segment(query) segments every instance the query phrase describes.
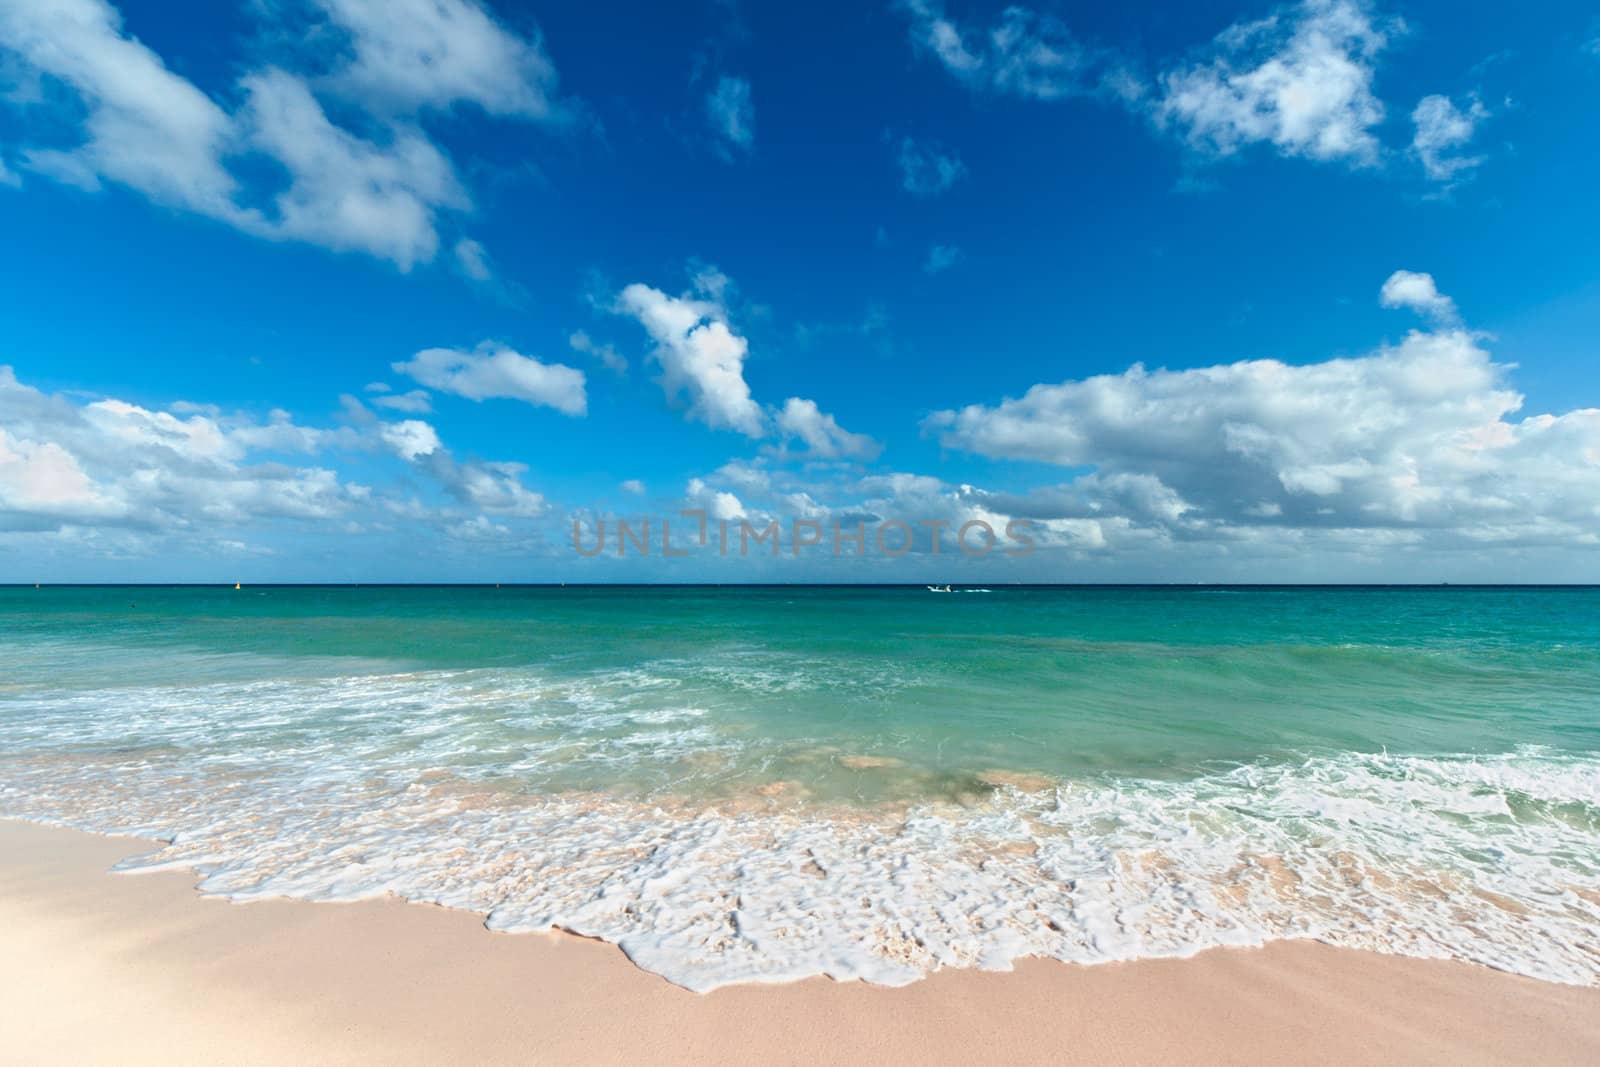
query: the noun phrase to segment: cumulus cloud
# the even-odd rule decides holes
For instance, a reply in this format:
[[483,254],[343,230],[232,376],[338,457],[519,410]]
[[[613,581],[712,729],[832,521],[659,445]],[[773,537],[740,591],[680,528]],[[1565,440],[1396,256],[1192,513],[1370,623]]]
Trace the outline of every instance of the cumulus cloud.
[[0,428],[0,510],[63,515],[101,510],[102,498],[74,456],[53,442],[39,442],[13,437]]
[[1093,474],[1080,477],[1068,484],[1032,490],[1021,496],[978,491],[991,507],[1014,514],[1041,519],[1086,519],[1115,517],[1139,524],[1176,524],[1195,508],[1179,494],[1153,475],[1137,473]]
[[187,460],[212,461],[229,461],[239,458],[243,450],[237,441],[231,440],[214,418],[201,414],[192,414],[187,419],[166,411],[154,411],[116,399],[106,399],[87,404],[82,411],[87,422],[107,437],[132,449],[161,449]]
[[424,457],[422,462],[447,490],[463,502],[484,513],[499,516],[530,518],[538,517],[547,511],[548,505],[542,495],[527,488],[521,480],[528,469],[526,464],[515,462],[457,462],[444,451],[435,451]]
[[439,210],[465,210],[471,203],[444,154],[417,130],[397,129],[383,145],[361,139],[332,124],[304,81],[275,68],[242,79],[248,101],[241,120],[252,144],[271,154],[289,171],[289,186],[275,197],[276,221],[247,227],[271,236],[298,239],[335,249],[363,251],[392,261],[403,270],[433,258],[438,244],[436,221]]
[[711,294],[720,293],[721,287],[704,278],[697,281],[697,291],[675,297],[642,283],[629,284],[618,296],[613,310],[638,320],[655,344],[651,356],[663,370],[661,383],[669,398],[686,397],[689,416],[714,428],[735,430],[751,437],[762,437],[768,430],[767,416],[753,399],[744,375],[744,363],[749,351],[748,341],[731,329],[725,306]]
[[622,491],[634,495],[643,495],[646,491],[646,486],[641,480],[635,479],[629,479],[620,483],[619,487]]
[[586,411],[585,377],[582,372],[562,364],[546,364],[497,343],[485,341],[471,352],[437,347],[420,351],[412,359],[391,364],[393,370],[411,377],[424,386],[477,401],[494,398],[515,399],[532,404],[552,407],[568,415],[583,415]]
[[1385,281],[1380,292],[1380,304],[1387,308],[1408,308],[1441,323],[1450,324],[1458,321],[1459,317],[1454,302],[1447,296],[1440,293],[1431,274],[1423,272],[1414,272],[1402,269],[1396,271]]
[[[903,0],[898,6],[910,16],[913,47],[936,59],[953,78],[974,91],[1002,93],[1043,100],[1090,97],[1120,104],[1182,139],[1199,157],[1229,157],[1252,145],[1270,145],[1281,155],[1366,167],[1378,164],[1382,151],[1376,132],[1386,114],[1375,87],[1380,54],[1406,29],[1401,19],[1377,16],[1367,0],[1302,0],[1259,19],[1229,26],[1185,61],[1160,63],[1149,78],[1118,50],[1085,43],[1057,18],[1017,5],[1006,7],[993,27],[985,30],[949,18],[939,0]],[[1412,149],[1433,173],[1453,160],[1444,153],[1463,144],[1482,115],[1477,104],[1450,114],[1432,97],[1417,118],[1423,141]],[[1466,170],[1478,161],[1462,159],[1454,170]]]
[[342,482],[331,469],[283,464],[262,455],[357,444],[356,435],[295,426],[282,412],[266,423],[214,414],[155,410],[112,398],[83,403],[42,392],[19,382],[10,367],[0,367],[0,516],[0,527],[49,531],[76,525],[109,525],[150,530],[189,528],[199,523],[219,523],[278,518],[330,518],[345,512],[360,495],[359,488]]
[[384,425],[379,431],[383,441],[402,459],[409,461],[440,451],[441,442],[434,428],[422,420],[405,420],[398,423]]
[[513,33],[474,0],[314,0],[330,21],[347,33],[352,58],[333,77],[341,91],[381,109],[409,111],[424,108],[445,108],[458,103],[472,103],[491,114],[536,119],[552,118],[557,75],[537,36],[526,38]]
[[904,190],[918,196],[931,197],[946,191],[966,174],[966,167],[957,155],[945,152],[936,145],[920,143],[908,136],[901,139],[898,154],[898,162]]
[[913,46],[936,59],[952,77],[972,89],[1045,100],[1103,92],[1125,98],[1136,98],[1143,89],[1120,57],[1110,51],[1079,42],[1059,19],[1016,5],[1005,8],[996,24],[987,30],[962,25],[947,16],[940,0],[905,0],[898,6],[910,16]]
[[[525,486],[521,477],[529,471],[526,463],[502,461],[458,460],[443,443],[436,429],[426,421],[413,419],[395,423],[375,423],[366,428],[384,449],[435,481],[447,494],[476,512],[502,517],[535,518],[548,511],[544,496]],[[416,519],[446,521],[460,517],[448,511],[429,508],[414,500],[405,501],[387,500],[382,503],[390,513]]]
[[787,438],[797,439],[803,442],[811,455],[822,459],[849,458],[868,460],[875,459],[882,449],[878,443],[868,436],[849,432],[840,426],[834,416],[821,412],[814,401],[791,396],[777,413],[775,420],[778,431]]
[[733,460],[714,471],[714,477],[743,491],[757,491],[764,492],[770,489],[772,484],[772,474],[762,466],[741,460]]
[[[0,5],[0,56],[11,55],[30,73],[57,79],[76,99],[13,97],[7,102],[18,109],[47,108],[78,131],[76,144],[25,145],[18,155],[24,168],[92,192],[108,181],[128,186],[156,202],[205,215],[257,236],[356,251],[393,261],[402,271],[435,258],[442,214],[466,212],[472,205],[447,156],[409,116],[413,110],[470,101],[497,115],[549,119],[554,76],[536,43],[513,36],[470,0],[318,0],[330,19],[348,34],[351,59],[326,78],[295,73],[289,54],[279,63],[247,72],[237,83],[242,105],[232,113],[192,82],[170,70],[159,55],[124,30],[119,12],[105,0],[52,0],[48,3]],[[456,250],[468,274],[488,270],[480,248],[468,240]],[[285,187],[273,169],[244,165],[251,156],[271,159],[288,175]],[[341,120],[331,119],[321,95],[342,97]]]
[[756,401],[744,376],[744,363],[750,351],[747,339],[733,329],[725,301],[733,283],[715,267],[703,266],[695,272],[692,290],[675,297],[640,282],[628,286],[616,297],[611,310],[639,321],[655,344],[650,356],[662,369],[661,385],[669,400],[685,399],[688,417],[713,428],[735,430],[755,439],[777,434],[786,441],[803,441],[809,454],[819,458],[871,458],[881,449],[871,438],[844,430],[833,416],[821,412],[814,401],[790,397],[781,409],[768,410]]
[[686,491],[686,502],[692,507],[704,510],[709,518],[714,521],[730,521],[745,517],[747,513],[743,504],[735,494],[715,489],[702,479],[694,477],[688,484]]
[[1309,0],[1257,21],[1233,25],[1216,38],[1209,57],[1163,74],[1154,113],[1159,124],[1179,131],[1196,151],[1225,156],[1254,143],[1269,143],[1284,155],[1368,165],[1377,162],[1379,147],[1372,130],[1384,120],[1384,108],[1373,92],[1377,57],[1398,30],[1400,24],[1376,21],[1360,0]]
[[[958,542],[967,523],[986,523],[997,539],[1014,548],[1018,541],[1008,539],[1008,525],[1023,512],[1004,510],[1005,499],[970,485],[954,485],[929,475],[898,471],[860,475],[836,468],[830,481],[815,481],[816,467],[801,473],[756,471],[736,462],[688,483],[686,506],[705,508],[710,519],[742,519],[759,529],[776,520],[784,528],[783,539],[792,535],[791,519],[803,519],[819,524],[825,543],[831,547],[835,522],[846,545],[838,555],[886,562],[892,557],[877,550],[877,531],[886,526],[884,544],[921,556],[960,553]],[[1092,540],[1097,551],[1128,544],[1129,538],[1105,532],[1132,528],[1131,520],[1107,518],[1103,520],[1040,520],[1041,546],[1087,548]],[[983,550],[989,535],[976,527],[966,531],[968,550]],[[858,529],[863,538],[859,552],[852,546]],[[818,554],[830,555],[829,547]]]
[[1448,96],[1430,95],[1422,99],[1412,113],[1415,132],[1412,143],[1412,152],[1421,163],[1428,178],[1441,182],[1451,181],[1480,165],[1484,160],[1483,156],[1465,156],[1457,153],[1473,139],[1478,124],[1489,116],[1489,112],[1476,97],[1469,97],[1466,108],[1459,108]]
[[720,144],[724,146],[723,157],[731,159],[726,147],[748,152],[753,144],[755,118],[750,83],[744,79],[725,75],[720,77],[715,88],[707,96],[705,106],[707,119]]
[[485,515],[478,515],[472,519],[446,526],[446,532],[450,537],[467,541],[492,541],[501,540],[510,536],[512,532],[507,526],[492,521]]
[[[1595,543],[1600,507],[1600,409],[1516,417],[1523,399],[1509,384],[1509,367],[1494,362],[1476,334],[1445,324],[1435,332],[1415,332],[1366,356],[1295,366],[1268,359],[1177,371],[1134,367],[1123,373],[1033,387],[1020,398],[936,413],[926,423],[946,447],[1002,458],[1093,468],[1092,480],[1072,483],[1068,494],[1098,502],[1098,510],[1184,528],[1185,536],[1220,537],[1241,529],[1340,529],[1449,542]],[[1443,300],[1426,275],[1407,274],[1386,288],[1385,301],[1437,314]],[[1137,484],[1145,504],[1112,506],[1105,490]]]
[[[543,496],[524,484],[525,464],[457,459],[444,445],[435,427],[420,419],[386,422],[352,397],[345,398],[343,423],[326,428],[300,424],[285,411],[273,410],[265,419],[204,404],[176,403],[157,409],[110,397],[85,401],[81,396],[45,393],[19,382],[11,368],[0,366],[0,540],[9,550],[68,554],[80,564],[94,557],[149,555],[159,550],[183,556],[273,552],[259,541],[287,525],[298,536],[393,532],[393,519],[418,524],[446,536],[510,532],[484,518],[536,520],[549,511]],[[393,488],[378,488],[346,479],[337,468],[347,455],[361,455],[364,471],[399,473]],[[425,503],[415,495],[418,475],[432,486],[441,503]]]
[[71,148],[25,148],[21,156],[27,168],[88,190],[99,189],[102,178],[125,184],[164,204],[230,220],[243,220],[250,215],[234,203],[238,185],[221,160],[237,139],[230,116],[204,93],[165,66],[161,58],[140,42],[123,33],[120,14],[103,0],[55,0],[49,3],[8,3],[0,6],[0,46],[14,53],[30,69],[56,78],[77,94],[84,108],[81,143]]

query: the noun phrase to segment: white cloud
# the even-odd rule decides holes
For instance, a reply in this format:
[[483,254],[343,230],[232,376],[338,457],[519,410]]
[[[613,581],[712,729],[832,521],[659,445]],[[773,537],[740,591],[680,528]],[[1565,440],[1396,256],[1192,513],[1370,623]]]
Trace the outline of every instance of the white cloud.
[[1080,43],[1058,19],[1017,5],[1005,8],[998,23],[987,31],[962,26],[946,16],[940,0],[904,0],[899,6],[910,15],[913,46],[937,59],[949,74],[969,88],[1045,100],[1096,93],[1135,98],[1143,89],[1116,53]]
[[[522,477],[529,468],[521,462],[458,461],[442,443],[435,428],[422,420],[406,420],[399,423],[378,424],[374,429],[379,440],[386,449],[433,479],[447,493],[476,512],[504,517],[535,518],[548,511],[544,497],[523,484]],[[380,502],[390,513],[408,518],[426,520],[449,520],[452,516],[449,511],[432,509],[415,500],[397,500],[390,498]]]
[[939,273],[951,268],[960,260],[961,250],[956,246],[936,244],[930,247],[922,267],[923,271],[930,274]]
[[445,529],[448,535],[457,539],[469,541],[492,541],[501,540],[510,536],[512,531],[504,525],[491,521],[487,516],[479,515],[472,519],[450,525]]
[[435,390],[478,401],[494,398],[517,399],[536,405],[550,406],[569,415],[583,415],[586,411],[585,377],[582,372],[562,364],[545,364],[494,342],[482,342],[472,351],[437,348],[420,351],[411,360],[393,363],[392,368]]
[[1159,124],[1179,129],[1196,150],[1227,156],[1252,143],[1267,142],[1284,155],[1368,165],[1376,163],[1379,147],[1372,130],[1384,119],[1384,108],[1373,93],[1376,58],[1398,29],[1399,23],[1375,22],[1360,0],[1309,0],[1258,21],[1234,25],[1216,37],[1211,58],[1164,74],[1154,113]]
[[932,197],[946,191],[967,173],[965,166],[958,156],[946,153],[936,145],[920,144],[910,136],[902,138],[899,146],[898,163],[901,172],[903,188],[914,195]]
[[[777,434],[786,440],[802,440],[810,454],[819,458],[872,458],[881,448],[872,438],[843,430],[834,417],[821,412],[814,401],[790,397],[781,409],[768,411],[754,399],[742,372],[749,350],[747,339],[732,330],[724,300],[733,285],[726,275],[709,265],[696,271],[691,292],[675,297],[640,282],[627,286],[616,299],[611,310],[638,320],[656,345],[650,355],[662,369],[661,385],[669,400],[686,397],[689,417],[713,428],[735,430],[755,439]],[[574,347],[590,346],[587,337],[574,336]]]
[[[829,539],[832,535],[829,523],[838,522],[847,541],[859,526],[866,530],[864,546],[875,545],[877,527],[891,520],[912,528],[911,551],[922,556],[937,551],[958,553],[956,541],[964,523],[985,521],[997,535],[1003,535],[1012,516],[996,506],[994,496],[969,485],[951,485],[936,477],[906,472],[848,475],[835,467],[831,481],[809,482],[787,472],[755,472],[739,464],[730,464],[707,476],[690,481],[687,497],[691,505],[705,508],[711,518],[745,518],[758,528],[774,519],[786,528],[788,518],[803,518],[822,524]],[[1078,532],[1054,534],[1041,540],[1056,545],[1087,541],[1090,523],[1080,523]],[[1126,545],[1128,537],[1114,537],[1100,531],[1096,522],[1094,533],[1103,547]],[[1128,520],[1105,520],[1106,529],[1130,529]],[[968,545],[977,548],[985,536],[972,531]],[[892,533],[887,542],[897,544],[904,539],[904,533]],[[863,552],[883,561],[883,557],[865,546]],[[726,486],[740,489],[737,497]],[[932,542],[937,530],[938,547]],[[807,475],[820,473],[812,467]],[[718,494],[727,497],[717,504]]]
[[[355,428],[322,429],[296,424],[287,411],[272,410],[266,423],[258,423],[241,418],[226,419],[218,409],[210,408],[206,412],[211,418],[226,421],[228,440],[243,451],[253,451],[311,455],[329,448],[353,449],[362,447],[361,432]],[[170,410],[176,414],[186,413],[186,405],[172,404]]]
[[646,486],[641,480],[635,479],[629,479],[622,482],[619,487],[622,491],[634,495],[643,495],[646,491]]
[[[1368,0],[1303,0],[1260,19],[1229,26],[1187,62],[1165,65],[1148,82],[1129,58],[1112,49],[1083,43],[1059,19],[1016,5],[1006,7],[992,29],[965,26],[946,15],[941,0],[900,0],[899,7],[910,15],[913,46],[938,60],[948,73],[970,89],[1046,100],[1090,96],[1119,103],[1181,137],[1196,154],[1228,157],[1254,144],[1271,144],[1281,155],[1367,166],[1378,164],[1382,151],[1376,132],[1386,115],[1374,90],[1379,56],[1406,29],[1402,19],[1376,17]],[[1449,116],[1432,97],[1427,110],[1418,115],[1420,143],[1413,147],[1432,176],[1441,168],[1465,171],[1479,160],[1450,160],[1442,153],[1465,143],[1461,132],[1483,117],[1480,104]],[[930,185],[908,178],[906,187]]]
[[[104,0],[50,0],[44,3],[0,3],[0,54],[15,54],[27,73],[58,78],[78,99],[67,107],[54,98],[13,96],[6,102],[19,109],[51,108],[79,128],[79,142],[71,147],[23,146],[18,154],[22,167],[92,192],[106,181],[124,184],[158,203],[200,213],[259,237],[302,241],[337,250],[359,251],[393,261],[402,271],[436,256],[440,214],[473,207],[445,153],[406,116],[413,109],[471,101],[496,114],[528,118],[554,118],[548,99],[555,77],[537,44],[510,35],[472,0],[319,0],[332,20],[350,32],[352,60],[329,77],[312,79],[286,69],[293,58],[246,73],[238,83],[244,106],[232,114],[199,87],[167,68],[161,57],[124,31],[118,11]],[[477,278],[489,268],[481,248],[468,239],[456,248],[463,269]],[[332,121],[317,94],[359,99],[369,112],[340,108],[340,124]],[[287,171],[288,187],[279,189],[273,168],[238,166],[250,156],[266,156]]]
[[721,76],[715,89],[706,97],[706,115],[711,127],[720,140],[740,150],[748,151],[753,143],[755,118],[750,83],[745,79],[727,76]]
[[1484,156],[1465,156],[1453,154],[1472,140],[1478,123],[1489,116],[1489,112],[1476,97],[1470,97],[1466,109],[1458,108],[1450,98],[1442,95],[1429,95],[1420,101],[1411,116],[1415,127],[1412,150],[1422,165],[1427,176],[1434,181],[1448,182],[1484,162]]
[[834,416],[822,413],[814,401],[791,396],[777,414],[775,420],[778,431],[787,438],[794,438],[804,442],[809,453],[817,458],[830,459],[836,458],[875,459],[882,449],[871,437],[846,431],[838,423]]
[[437,249],[436,213],[441,209],[464,210],[471,204],[444,155],[420,132],[397,127],[386,145],[358,139],[331,123],[305,82],[280,70],[269,69],[242,79],[248,100],[242,119],[252,142],[281,162],[290,174],[290,186],[275,197],[277,220],[259,229],[267,235],[296,238],[338,250],[360,250],[392,261],[403,270],[432,259]]
[[73,524],[108,524],[150,530],[181,530],[206,522],[236,522],[276,518],[329,518],[343,513],[357,497],[358,488],[342,483],[331,470],[250,460],[253,453],[291,451],[353,442],[356,437],[335,431],[312,431],[276,415],[268,424],[204,413],[153,410],[110,397],[85,403],[43,393],[19,382],[10,367],[0,367],[0,522],[0,527],[54,531]]
[[469,238],[461,238],[455,245],[453,250],[458,265],[467,276],[478,281],[486,281],[494,276],[486,249],[480,242]]
[[409,462],[441,450],[441,442],[434,428],[422,420],[405,420],[398,423],[384,425],[379,432],[383,440],[400,458]]
[[[1176,371],[1133,368],[1124,373],[1034,387],[1021,398],[938,413],[927,421],[945,446],[997,457],[1096,469],[1065,489],[1081,503],[1056,514],[1112,514],[1175,528],[1186,538],[1214,539],[1252,528],[1367,531],[1379,541],[1392,535],[1439,544],[1479,541],[1580,544],[1600,543],[1600,409],[1511,419],[1523,400],[1507,383],[1508,367],[1493,362],[1475,335],[1453,326],[1434,333],[1416,332],[1367,356],[1299,366],[1264,360]],[[1413,274],[1396,301],[1409,307],[1444,299]],[[1118,503],[1110,489],[1126,494],[1136,477],[1144,504]]]
[[102,178],[126,184],[161,203],[236,222],[249,216],[234,203],[238,185],[221,161],[237,138],[228,113],[188,81],[170,71],[154,52],[122,31],[120,14],[103,0],[50,0],[46,2],[0,4],[0,46],[11,49],[33,69],[61,80],[79,95],[85,108],[82,143],[70,149],[25,149],[21,156],[26,167],[84,189],[98,189]]
[[586,332],[579,330],[569,336],[569,345],[574,351],[589,355],[600,361],[609,371],[621,375],[628,371],[628,361],[611,344],[601,344],[594,342]]
[[21,177],[13,171],[9,169],[4,159],[0,159],[0,185],[15,187],[21,187]]
[[557,74],[536,37],[527,40],[508,30],[475,0],[314,0],[332,22],[349,33],[352,59],[333,76],[340,90],[377,108],[404,111],[472,103],[492,114],[534,119],[553,118]]
[[[286,411],[272,411],[265,420],[192,402],[150,408],[113,398],[86,401],[64,394],[50,395],[19,383],[10,367],[0,368],[0,544],[47,553],[68,552],[80,562],[99,555],[209,554],[246,544],[252,552],[272,552],[258,540],[274,536],[274,524],[291,523],[302,534],[335,535],[392,530],[393,518],[423,524],[446,536],[454,525],[485,535],[496,532],[472,517],[535,519],[548,513],[545,499],[522,481],[528,467],[518,462],[456,461],[429,423],[416,419],[385,423],[353,398],[344,398],[344,425],[324,429],[297,424]],[[401,495],[346,480],[335,468],[333,453],[360,453],[375,470],[383,464],[406,473]],[[469,509],[423,503],[409,483],[413,474],[425,475],[448,497]],[[288,453],[318,456],[313,464],[282,462]]]
[[372,399],[371,403],[377,406],[410,414],[426,414],[432,411],[431,398],[425,390],[417,389],[401,394],[380,395]]
[[87,404],[82,411],[87,421],[107,436],[133,449],[160,449],[186,460],[211,461],[229,461],[239,458],[243,450],[225,434],[221,426],[212,418],[197,414],[185,419],[170,413],[153,411],[115,399],[107,399]]
[[1396,270],[1383,284],[1380,294],[1380,304],[1387,308],[1410,308],[1436,321],[1446,324],[1457,322],[1459,317],[1453,301],[1439,292],[1431,273]]
[[771,486],[771,476],[770,471],[742,460],[734,460],[724,465],[715,472],[715,477],[742,490],[766,492]]
[[891,472],[884,474],[873,474],[862,477],[857,484],[857,488],[861,493],[880,498],[925,497],[936,496],[943,493],[949,488],[943,480],[936,477],[905,472]]
[[417,464],[428,472],[450,493],[462,502],[483,513],[506,517],[533,518],[545,513],[549,507],[542,495],[527,488],[521,480],[528,469],[526,465],[518,462],[457,462],[446,450],[437,449],[417,457]]
[[730,492],[716,490],[701,479],[696,478],[687,483],[687,502],[693,507],[704,510],[712,521],[731,521],[745,517],[747,513],[743,504],[737,496]]
[[73,455],[53,442],[38,442],[12,437],[0,427],[0,512],[15,511],[69,514],[80,511],[94,512],[102,508],[104,500]]
[[687,396],[689,416],[714,428],[735,430],[753,438],[767,433],[767,417],[753,398],[742,373],[749,342],[731,329],[725,308],[719,299],[705,297],[705,290],[719,291],[702,280],[700,297],[690,293],[676,298],[640,282],[627,286],[618,297],[613,310],[638,320],[655,343],[651,354],[663,370],[661,383],[668,397]]

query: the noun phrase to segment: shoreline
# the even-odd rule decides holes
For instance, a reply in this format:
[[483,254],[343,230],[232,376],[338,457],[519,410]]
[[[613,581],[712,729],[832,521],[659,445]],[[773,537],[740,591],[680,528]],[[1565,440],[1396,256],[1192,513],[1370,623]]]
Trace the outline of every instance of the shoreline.
[[1064,1057],[1126,1063],[1162,1059],[1204,1063],[1295,1058],[1298,1062],[1600,1062],[1600,989],[1541,982],[1463,963],[1390,956],[1305,942],[1275,942],[1261,949],[1209,949],[1191,958],[1080,965],[1030,958],[1006,973],[948,969],[898,989],[812,978],[788,984],[731,986],[706,994],[691,993],[634,966],[617,946],[568,934],[491,933],[476,914],[391,899],[340,904],[277,899],[241,904],[199,895],[191,870],[112,875],[110,865],[152,844],[0,818],[0,1059],[15,1063],[89,1062],[166,1063],[205,1056],[233,1063],[503,1062],[652,1063],[963,1061],[1059,1062]]

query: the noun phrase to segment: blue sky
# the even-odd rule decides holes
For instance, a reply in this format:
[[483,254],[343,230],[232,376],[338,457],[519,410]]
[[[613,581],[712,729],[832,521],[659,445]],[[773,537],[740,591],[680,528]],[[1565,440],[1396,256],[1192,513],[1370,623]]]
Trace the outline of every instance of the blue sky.
[[[234,4],[0,0],[0,224],[8,263],[0,310],[0,580],[1451,581],[1600,580],[1599,265],[1593,103],[1600,95],[1600,20],[1585,6],[1551,3],[1509,21],[1493,5],[1359,3],[1010,6],[972,2],[525,5],[464,0],[247,0]],[[682,510],[784,532],[780,554],[615,557],[616,520],[689,523]],[[1032,552],[968,557],[952,539],[963,524],[1031,523]],[[795,519],[870,531],[865,557],[791,548]],[[608,552],[589,560],[572,550],[572,524],[608,524]],[[895,520],[916,534],[905,556],[875,552],[870,530]]]

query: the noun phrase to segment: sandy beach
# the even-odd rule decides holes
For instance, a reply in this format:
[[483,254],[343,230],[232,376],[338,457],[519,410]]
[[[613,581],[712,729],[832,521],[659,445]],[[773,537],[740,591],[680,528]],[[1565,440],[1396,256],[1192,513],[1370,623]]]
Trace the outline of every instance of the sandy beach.
[[1278,943],[1261,950],[1213,950],[1191,959],[1083,966],[1027,960],[1010,973],[946,971],[898,990],[818,979],[780,986],[741,986],[697,996],[635,968],[615,946],[566,935],[510,935],[488,932],[477,915],[389,900],[347,904],[275,901],[238,905],[199,896],[186,872],[114,875],[107,868],[146,843],[0,820],[0,1060],[14,1064],[205,1061],[220,1063],[559,1063],[1130,1062],[1497,1063],[1600,1063],[1600,989],[1553,985],[1463,964],[1390,957],[1306,943]]

